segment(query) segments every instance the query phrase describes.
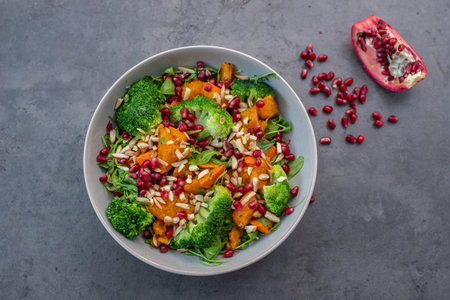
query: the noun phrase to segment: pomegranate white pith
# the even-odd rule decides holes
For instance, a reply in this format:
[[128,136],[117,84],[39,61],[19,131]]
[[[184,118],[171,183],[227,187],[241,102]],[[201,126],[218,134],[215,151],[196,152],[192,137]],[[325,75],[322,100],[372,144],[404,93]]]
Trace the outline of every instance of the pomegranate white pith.
[[352,40],[354,48],[364,67],[368,72],[379,84],[388,89],[396,91],[406,90],[410,88],[426,77],[427,70],[421,58],[401,36],[398,32],[382,19],[374,15],[352,26]]

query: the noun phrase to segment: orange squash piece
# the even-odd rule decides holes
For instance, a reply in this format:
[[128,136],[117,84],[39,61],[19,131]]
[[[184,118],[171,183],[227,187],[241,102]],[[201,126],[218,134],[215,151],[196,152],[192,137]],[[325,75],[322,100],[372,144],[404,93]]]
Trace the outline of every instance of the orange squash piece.
[[[258,205],[257,205],[252,209],[248,207],[248,204],[256,199],[255,195],[252,198],[243,205],[241,210],[235,209],[232,214],[233,223],[240,228],[243,228],[249,223],[253,216],[252,217],[253,213],[257,210]],[[241,204],[243,199],[249,194],[247,192],[240,200]]]
[[222,82],[226,80],[231,80],[233,77],[234,65],[230,63],[224,62],[222,62],[221,67],[219,73],[219,80]]
[[153,245],[153,241],[152,244],[153,246],[158,247],[162,244],[168,245],[169,244],[169,240],[165,234],[167,230],[167,228],[172,225],[170,225],[160,220],[155,220],[153,223],[152,227],[155,235],[156,237],[156,245]]
[[[192,80],[192,81],[184,83],[182,89],[182,96],[183,100],[186,92],[187,87],[191,90],[187,99],[190,100],[194,98],[195,96],[202,95],[209,98],[214,99],[214,93],[218,93],[220,96],[221,89],[214,85],[208,82],[204,82],[199,80]],[[211,84],[211,89],[212,90],[208,91],[205,90],[205,86],[209,84],[210,86]]]
[[279,111],[276,103],[272,95],[269,95],[260,100],[264,102],[264,106],[260,108],[257,108],[257,112],[259,116],[263,119],[269,119],[278,114],[279,114]]
[[266,218],[267,224],[267,226],[263,226],[265,225],[260,221],[257,219],[252,219],[250,222],[250,224],[256,226],[258,230],[259,231],[263,233],[267,234],[271,232],[271,229],[273,225],[273,222],[267,219]]
[[228,240],[226,245],[226,249],[235,249],[240,243],[241,238],[243,234],[243,231],[234,227],[233,226],[230,232],[229,231]]
[[[161,169],[161,173],[166,173],[172,168],[171,164],[179,160],[175,153],[177,149],[178,150],[183,153],[185,149],[180,149],[180,143],[187,141],[187,137],[181,132],[177,129],[173,127],[165,127],[161,124],[159,127],[159,134],[160,138],[158,143],[158,158],[166,162],[168,165],[159,164],[159,168]],[[167,141],[173,141],[173,144],[168,144]]]
[[205,191],[201,185],[200,187],[200,183],[198,178],[196,177],[194,178],[193,178],[191,183],[185,183],[184,187],[184,191],[187,192],[195,194],[203,193]]
[[248,121],[246,125],[244,121],[243,128],[248,132],[254,133],[254,127],[259,124],[259,120],[256,106],[254,106],[252,107],[247,109],[241,113],[242,119],[242,121],[248,119]]
[[272,146],[268,151],[266,155],[266,158],[268,162],[271,162],[274,157],[276,156],[277,150],[275,146]]
[[208,188],[212,186],[217,178],[226,170],[226,164],[219,166],[217,166],[209,171],[206,175],[199,179],[199,183],[201,187],[206,188]]
[[149,161],[155,157],[156,157],[157,154],[155,150],[150,150],[136,157],[136,162],[140,165],[141,165],[146,161],[148,160]]
[[[242,182],[245,186],[246,183],[252,183],[253,185],[253,178],[258,178],[258,190],[262,189],[266,184],[267,184],[268,180],[263,180],[259,179],[259,175],[263,174],[267,174],[270,169],[266,161],[267,160],[261,159],[261,164],[258,168],[257,166],[253,164],[249,165],[246,164],[243,171],[242,178]],[[248,173],[248,166],[252,167],[252,170],[249,177]],[[247,160],[250,161],[250,159]]]

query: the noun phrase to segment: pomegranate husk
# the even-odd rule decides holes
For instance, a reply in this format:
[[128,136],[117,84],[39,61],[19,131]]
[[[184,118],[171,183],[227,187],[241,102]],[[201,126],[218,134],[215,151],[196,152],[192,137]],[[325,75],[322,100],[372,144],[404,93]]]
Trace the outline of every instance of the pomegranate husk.
[[[385,88],[394,91],[400,91],[407,90],[422,80],[427,76],[427,69],[421,57],[417,53],[404,39],[390,24],[375,15],[372,15],[367,18],[353,25],[351,32],[352,43],[355,50],[365,69],[375,81]],[[421,70],[415,74],[419,74],[418,75],[407,80],[406,79],[413,75],[408,75],[402,83],[399,77],[391,81],[388,81],[388,76],[383,74],[383,67],[377,60],[377,52],[370,42],[366,44],[366,51],[363,51],[361,43],[358,39],[362,34],[363,32],[367,32],[369,29],[378,33],[377,25],[380,20],[384,22],[390,36],[396,38],[399,44],[403,44],[405,47],[403,51],[409,51],[415,60],[419,62]]]

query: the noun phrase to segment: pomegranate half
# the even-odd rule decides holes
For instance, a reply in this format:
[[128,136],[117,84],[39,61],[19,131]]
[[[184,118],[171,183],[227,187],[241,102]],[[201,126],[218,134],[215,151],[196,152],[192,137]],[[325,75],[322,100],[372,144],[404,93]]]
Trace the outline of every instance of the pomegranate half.
[[422,59],[414,50],[392,26],[376,15],[372,15],[366,19],[354,24],[351,31],[352,43],[355,50],[364,67],[371,77],[383,87],[393,91],[402,91],[410,88],[425,78],[427,74],[427,70]]

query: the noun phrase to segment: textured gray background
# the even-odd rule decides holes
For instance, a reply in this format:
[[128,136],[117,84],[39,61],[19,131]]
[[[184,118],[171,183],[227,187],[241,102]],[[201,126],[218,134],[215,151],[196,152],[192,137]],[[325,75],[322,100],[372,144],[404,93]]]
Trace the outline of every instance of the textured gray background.
[[[0,0],[0,149],[1,153],[0,176],[1,204],[0,215],[0,298],[5,299],[90,299],[113,298],[265,299],[269,298],[292,299],[448,299],[450,292],[450,224],[449,182],[450,178],[449,89],[449,0],[423,2],[418,0],[322,2],[316,1],[234,1],[183,3],[179,1],[8,1]],[[208,44],[230,47],[250,54],[272,66],[286,78],[307,106],[314,105],[320,107],[331,100],[307,95],[310,83],[299,80],[301,65],[297,55],[311,41],[319,53],[328,53],[329,61],[314,72],[333,70],[343,76],[353,76],[357,84],[368,83],[368,101],[359,108],[360,120],[346,131],[355,134],[364,133],[367,139],[362,146],[349,145],[344,142],[345,131],[339,126],[332,134],[325,128],[326,116],[320,114],[312,120],[318,138],[328,133],[334,140],[329,147],[319,146],[319,169],[315,194],[317,201],[308,211],[300,224],[305,230],[297,230],[277,250],[261,261],[240,271],[218,277],[200,278],[179,276],[160,271],[137,260],[116,244],[103,228],[94,213],[85,190],[82,172],[82,148],[88,123],[99,101],[110,85],[127,69],[149,56],[174,47],[196,44]],[[393,24],[424,58],[429,71],[428,78],[410,91],[395,93],[380,88],[366,74],[353,51],[350,40],[350,26],[374,12]],[[386,115],[394,113],[400,117],[400,123],[377,129],[372,128],[369,114],[376,110]],[[333,113],[336,118],[342,114],[343,108]]]

